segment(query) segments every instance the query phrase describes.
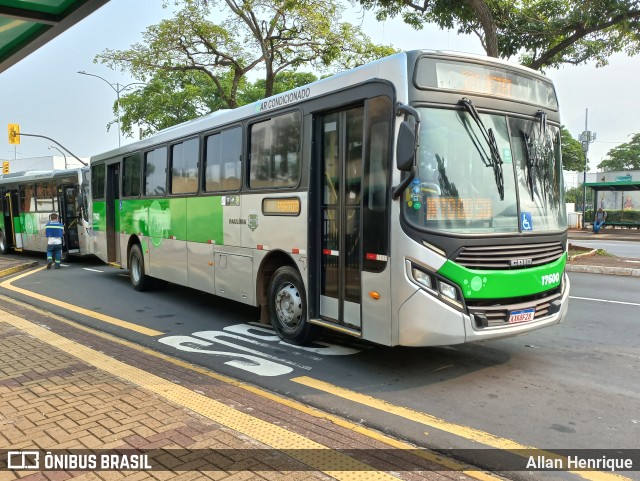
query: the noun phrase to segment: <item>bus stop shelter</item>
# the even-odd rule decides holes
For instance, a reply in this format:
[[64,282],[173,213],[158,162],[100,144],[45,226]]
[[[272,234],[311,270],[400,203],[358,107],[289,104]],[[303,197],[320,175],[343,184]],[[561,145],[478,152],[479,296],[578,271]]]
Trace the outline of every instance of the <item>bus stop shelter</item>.
[[108,0],[42,0],[14,1],[0,0],[0,73],[6,70],[108,2]]
[[[638,207],[633,205],[626,205],[624,196],[621,196],[621,204],[605,208],[608,212],[607,225],[626,227],[640,227],[640,215],[638,215]],[[598,193],[603,191],[614,192],[640,192],[640,181],[625,180],[618,181],[600,182],[586,183],[585,185],[593,190],[594,194],[594,198],[593,213],[598,209]],[[584,219],[585,224],[592,222],[594,218]],[[614,211],[616,214],[616,218],[609,218]],[[617,214],[619,210],[619,217]],[[627,214],[625,219],[625,213]]]

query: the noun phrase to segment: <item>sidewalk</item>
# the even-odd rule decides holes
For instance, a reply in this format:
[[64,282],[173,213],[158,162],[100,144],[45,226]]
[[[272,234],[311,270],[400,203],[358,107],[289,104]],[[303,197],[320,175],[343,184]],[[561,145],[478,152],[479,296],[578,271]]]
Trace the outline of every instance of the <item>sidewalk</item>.
[[[587,256],[568,261],[565,268],[569,272],[581,272],[585,273],[640,277],[640,259],[635,259],[610,256]],[[640,242],[640,229],[621,229],[607,228],[597,235],[587,229],[573,229],[569,230],[568,238],[570,244],[580,245],[581,240]],[[640,250],[640,243],[637,248]]]
[[[209,479],[231,481],[286,479],[296,481],[337,479],[353,481],[379,479],[458,481],[475,477],[484,481],[501,479],[426,451],[408,451],[412,446],[342,419],[136,345],[81,326],[14,300],[0,297],[0,480],[62,480],[71,478],[85,480],[178,480]],[[144,450],[153,469],[140,470],[84,471],[42,469],[42,458],[47,450],[55,457],[60,449],[87,450],[100,456],[108,450]],[[41,450],[40,469],[32,471],[2,469],[9,457],[5,450]]]

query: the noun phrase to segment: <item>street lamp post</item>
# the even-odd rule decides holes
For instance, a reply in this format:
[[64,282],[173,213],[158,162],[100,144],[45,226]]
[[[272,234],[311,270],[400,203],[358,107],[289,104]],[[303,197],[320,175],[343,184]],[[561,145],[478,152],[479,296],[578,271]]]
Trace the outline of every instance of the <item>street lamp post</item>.
[[113,89],[116,94],[117,98],[117,114],[118,138],[118,142],[119,148],[121,145],[121,135],[120,112],[120,93],[124,91],[130,87],[134,85],[147,85],[142,82],[135,82],[122,86],[118,83],[113,84],[102,77],[94,74],[88,73],[84,71],[79,71],[76,73],[80,74],[95,77],[100,79],[109,85]]
[[[596,133],[588,130],[588,107],[585,112],[585,129],[579,138],[582,144],[582,149],[585,156],[585,167],[583,175],[583,228],[586,224],[586,177],[588,166],[588,156],[589,144],[596,140]],[[596,199],[594,199],[594,211],[595,209],[595,205]]]
[[67,157],[65,153],[61,150],[58,148],[54,146],[49,146],[48,148],[49,150],[54,149],[60,152],[64,157],[64,161],[65,169],[67,169]]

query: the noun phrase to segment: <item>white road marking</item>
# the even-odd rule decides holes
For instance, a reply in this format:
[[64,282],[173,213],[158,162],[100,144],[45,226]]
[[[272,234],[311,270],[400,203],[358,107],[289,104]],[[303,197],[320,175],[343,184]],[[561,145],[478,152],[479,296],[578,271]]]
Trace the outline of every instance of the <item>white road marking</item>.
[[570,299],[584,300],[589,301],[608,303],[627,305],[636,306],[640,306],[640,303],[636,303],[619,301],[608,300],[604,299],[590,298],[573,296],[569,296]]
[[105,272],[100,270],[88,268],[82,268],[85,270],[95,272],[101,272],[99,273]]

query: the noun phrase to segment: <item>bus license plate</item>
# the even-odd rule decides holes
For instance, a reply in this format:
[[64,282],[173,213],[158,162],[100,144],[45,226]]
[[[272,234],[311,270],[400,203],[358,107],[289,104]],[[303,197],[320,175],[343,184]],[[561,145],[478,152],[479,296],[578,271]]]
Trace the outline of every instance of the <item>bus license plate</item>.
[[535,314],[535,309],[527,309],[523,310],[511,311],[508,323],[512,324],[530,321],[534,320]]

